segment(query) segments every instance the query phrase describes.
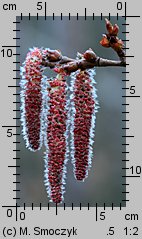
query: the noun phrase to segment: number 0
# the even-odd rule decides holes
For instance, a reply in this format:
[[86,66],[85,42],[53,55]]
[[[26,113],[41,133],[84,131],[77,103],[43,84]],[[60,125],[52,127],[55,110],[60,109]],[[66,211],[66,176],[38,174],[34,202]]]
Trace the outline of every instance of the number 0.
[[117,2],[117,10],[122,10],[122,2]]
[[7,212],[7,217],[12,217],[12,209],[8,209]]
[[25,220],[25,212],[20,212],[20,220]]

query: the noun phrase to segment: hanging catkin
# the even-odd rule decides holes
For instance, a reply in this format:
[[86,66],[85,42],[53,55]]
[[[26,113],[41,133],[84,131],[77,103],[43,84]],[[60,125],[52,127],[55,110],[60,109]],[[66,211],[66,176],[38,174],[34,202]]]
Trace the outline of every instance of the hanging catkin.
[[47,117],[47,128],[45,136],[46,153],[45,154],[45,185],[52,202],[59,203],[63,200],[64,186],[65,182],[66,164],[68,158],[67,127],[67,101],[66,97],[67,85],[63,75],[59,74],[55,78],[48,81],[49,85],[48,92],[47,109],[48,107],[47,113],[46,119]]
[[92,154],[93,148],[92,148],[94,140],[95,119],[98,106],[97,107],[96,95],[95,82],[94,78],[95,70],[91,68],[91,70],[82,71],[78,71],[77,73],[71,75],[72,79],[71,92],[72,90],[71,101],[71,153],[72,161],[74,168],[74,174],[76,179],[81,181],[85,179],[88,175],[88,171],[91,165]]
[[21,88],[22,88],[21,93],[21,119],[23,128],[22,132],[23,132],[24,139],[26,140],[26,147],[32,151],[35,151],[40,149],[42,145],[43,129],[44,125],[43,124],[43,97],[44,87],[45,77],[42,76],[43,68],[41,65],[42,59],[42,50],[37,48],[32,48],[34,49],[30,49],[30,51],[27,55],[25,62],[23,63],[23,67],[21,67],[21,72],[22,78],[20,82]]

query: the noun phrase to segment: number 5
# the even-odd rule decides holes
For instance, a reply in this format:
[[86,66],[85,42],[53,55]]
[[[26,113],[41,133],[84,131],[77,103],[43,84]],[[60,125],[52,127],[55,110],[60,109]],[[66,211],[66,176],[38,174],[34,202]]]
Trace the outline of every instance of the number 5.
[[7,129],[7,137],[12,137],[13,133],[12,135],[12,129]]
[[109,235],[114,235],[114,227],[110,227],[109,230]]

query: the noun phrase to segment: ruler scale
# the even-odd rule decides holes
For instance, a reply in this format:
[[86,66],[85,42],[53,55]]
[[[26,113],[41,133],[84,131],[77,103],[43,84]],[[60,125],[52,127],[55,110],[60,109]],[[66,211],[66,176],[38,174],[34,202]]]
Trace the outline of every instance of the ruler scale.
[[[2,150],[1,161],[2,165],[1,182],[3,193],[1,207],[2,224],[1,237],[8,237],[12,236],[18,238],[25,236],[25,238],[31,238],[37,236],[41,238],[56,236],[83,238],[89,237],[110,238],[142,238],[141,191],[141,174],[140,135],[141,127],[140,123],[141,115],[140,105],[141,101],[140,88],[140,70],[136,71],[136,63],[139,65],[138,59],[140,34],[137,26],[141,20],[138,5],[135,10],[131,8],[134,4],[127,1],[117,2],[109,1],[105,4],[101,1],[98,3],[91,3],[87,6],[76,7],[77,2],[67,10],[64,6],[68,5],[43,1],[32,1],[25,4],[15,0],[14,3],[2,1],[0,5],[1,17],[1,23],[4,22],[5,31],[0,42],[1,71],[2,77],[1,81],[3,94],[1,98],[2,112],[1,128],[2,136]],[[24,149],[24,145],[21,134],[20,107],[20,67],[23,61],[23,56],[29,50],[23,48],[29,43],[29,49],[37,44],[36,37],[36,31],[44,35],[40,27],[41,23],[49,27],[52,23],[60,37],[60,30],[64,27],[68,26],[68,32],[64,32],[63,43],[59,44],[59,39],[55,41],[58,45],[65,44],[64,49],[71,54],[67,47],[67,42],[74,46],[73,39],[69,31],[69,27],[73,32],[73,22],[78,26],[92,26],[97,21],[99,27],[105,30],[105,16],[114,23],[119,25],[121,37],[125,45],[123,48],[126,52],[126,68],[119,67],[119,70],[115,68],[109,71],[109,66],[106,69],[107,74],[116,76],[115,69],[118,73],[121,82],[118,88],[120,92],[118,101],[121,106],[120,113],[118,117],[118,121],[112,121],[117,128],[121,130],[119,150],[117,151],[117,146],[113,149],[106,143],[107,150],[118,157],[117,152],[120,155],[120,161],[118,165],[118,171],[112,173],[116,182],[112,182],[112,187],[118,186],[116,193],[115,188],[111,189],[108,184],[109,179],[104,187],[104,191],[100,188],[100,193],[98,189],[99,201],[94,198],[89,199],[91,193],[87,188],[90,183],[86,182],[86,186],[74,184],[74,180],[69,166],[69,176],[67,171],[67,177],[65,199],[62,204],[52,203],[45,196],[44,187],[40,188],[43,182],[42,172],[39,172],[43,166],[42,153],[30,153]],[[97,75],[102,82],[107,81],[104,74],[100,74],[102,69],[98,67],[95,78],[98,84],[98,98],[102,103],[100,110],[105,110],[105,103],[101,95],[101,91],[110,93],[109,89],[105,88],[102,83],[98,82]],[[97,154],[100,159],[95,158],[94,166],[89,171],[88,181],[92,182],[89,177],[93,177],[93,173],[101,172],[102,167],[110,172],[106,160],[105,165],[100,164],[101,156],[98,148],[106,146],[101,144],[97,149]],[[93,181],[93,185],[90,190],[99,185],[103,185],[100,176],[97,177],[98,182]],[[48,47],[48,42],[38,36],[40,40],[39,47]],[[32,27],[37,28],[34,30],[35,38],[30,38],[23,35],[26,31],[30,36]],[[111,49],[102,49],[100,52],[109,56]],[[25,163],[29,157],[34,158],[31,162]],[[99,45],[99,39],[102,39],[100,34],[95,46]],[[137,41],[132,47],[133,37]],[[88,190],[89,196],[85,196],[85,190]],[[116,160],[111,162],[110,165],[116,164]],[[135,27],[136,37],[132,31]],[[98,133],[96,131],[95,142],[97,138]],[[34,39],[32,46],[30,39]],[[114,176],[119,174],[119,179]],[[115,193],[120,196],[115,198]],[[74,32],[77,29],[74,24]],[[77,32],[82,33],[81,28]],[[6,64],[9,65],[5,71]],[[118,86],[113,84],[112,88]],[[99,111],[96,116],[99,118]],[[102,7],[98,6],[102,2]],[[132,112],[136,112],[136,117]],[[118,128],[116,122],[120,124]],[[3,98],[8,100],[4,102]],[[76,49],[81,52],[80,48]],[[24,5],[28,4],[28,8]],[[27,25],[27,29],[23,28]],[[136,110],[138,106],[140,110]],[[89,41],[87,36],[86,41]],[[118,133],[116,129],[115,134]],[[134,75],[133,67],[135,71]]]

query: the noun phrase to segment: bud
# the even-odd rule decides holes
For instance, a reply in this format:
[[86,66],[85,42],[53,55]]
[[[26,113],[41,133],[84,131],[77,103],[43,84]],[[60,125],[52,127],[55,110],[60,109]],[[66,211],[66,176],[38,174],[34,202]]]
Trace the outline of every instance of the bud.
[[113,30],[112,35],[117,36],[119,31],[119,28],[117,24],[115,24],[113,28]]
[[101,41],[100,40],[100,44],[104,47],[109,48],[110,46],[109,40],[108,40],[106,35],[103,35],[103,37]]
[[113,27],[109,20],[106,18],[105,19],[106,23],[106,27],[109,34],[112,34],[113,30]]
[[55,50],[47,49],[45,50],[47,59],[52,62],[55,62],[60,60],[62,56],[61,52],[59,50]]
[[90,48],[88,48],[90,49],[86,51],[83,55],[84,58],[89,62],[94,62],[95,61],[97,57],[93,50]]

